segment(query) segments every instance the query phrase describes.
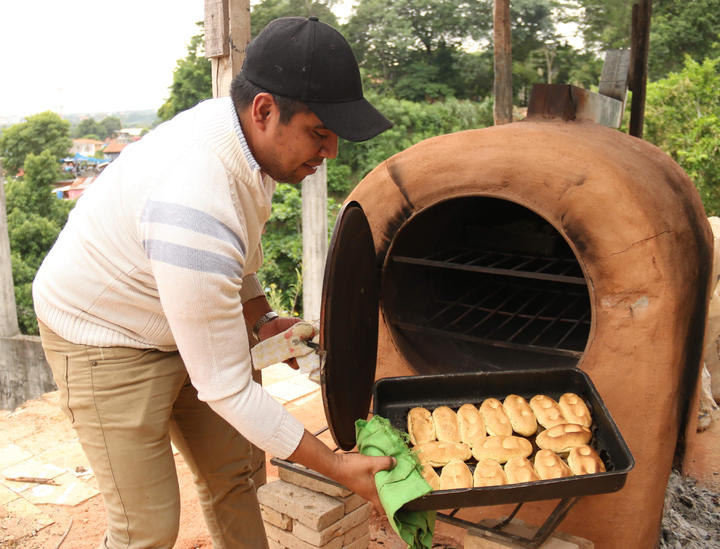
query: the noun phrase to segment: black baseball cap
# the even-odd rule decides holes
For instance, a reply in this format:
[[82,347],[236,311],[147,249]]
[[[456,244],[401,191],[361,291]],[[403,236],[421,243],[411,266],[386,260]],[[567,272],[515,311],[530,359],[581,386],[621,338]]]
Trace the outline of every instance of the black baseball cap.
[[348,43],[338,31],[314,17],[283,17],[270,22],[248,45],[242,71],[245,78],[253,84],[274,94],[301,101],[331,130],[344,139],[356,142],[367,140],[392,127],[392,123],[371,105],[363,96],[362,86],[358,64]]

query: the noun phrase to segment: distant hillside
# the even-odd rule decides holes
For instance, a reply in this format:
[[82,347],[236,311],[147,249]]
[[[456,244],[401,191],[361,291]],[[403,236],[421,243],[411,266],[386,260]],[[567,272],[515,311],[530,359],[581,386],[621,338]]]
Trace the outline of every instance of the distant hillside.
[[[157,116],[157,110],[140,110],[136,111],[125,111],[85,113],[74,113],[61,116],[70,122],[72,126],[76,125],[82,120],[91,117],[98,122],[108,116],[115,116],[121,120],[123,127],[135,127],[152,128],[160,122]],[[0,116],[0,129],[12,125],[23,122],[25,117],[17,116]]]
[[98,122],[108,116],[113,116],[118,118],[122,121],[123,127],[137,127],[152,128],[157,122],[157,110],[142,110],[138,111],[125,111],[107,112],[85,113],[76,113],[62,116],[74,126],[78,124],[81,120],[91,117]]

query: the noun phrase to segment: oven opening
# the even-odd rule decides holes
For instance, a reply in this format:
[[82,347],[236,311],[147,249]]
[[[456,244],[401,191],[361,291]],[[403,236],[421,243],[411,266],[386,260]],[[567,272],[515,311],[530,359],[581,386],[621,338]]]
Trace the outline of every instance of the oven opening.
[[397,232],[386,257],[381,288],[382,309],[395,345],[418,373],[432,373],[562,367],[575,366],[586,347],[591,325],[591,310],[587,284],[580,266],[567,242],[547,221],[532,211],[515,203],[491,197],[463,197],[448,200],[432,206],[411,217]]

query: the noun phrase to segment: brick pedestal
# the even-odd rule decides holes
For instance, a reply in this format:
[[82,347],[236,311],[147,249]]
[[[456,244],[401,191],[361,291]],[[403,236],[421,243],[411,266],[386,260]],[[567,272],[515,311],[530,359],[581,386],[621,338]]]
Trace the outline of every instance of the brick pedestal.
[[369,529],[370,504],[357,495],[342,487],[305,476],[290,470],[279,468],[280,480],[261,486],[257,492],[270,549],[368,549],[370,536]]

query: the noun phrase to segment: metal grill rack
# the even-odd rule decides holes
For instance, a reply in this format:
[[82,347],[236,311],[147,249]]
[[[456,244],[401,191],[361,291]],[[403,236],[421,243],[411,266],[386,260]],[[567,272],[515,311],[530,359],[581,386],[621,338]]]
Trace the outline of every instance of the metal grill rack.
[[585,286],[586,282],[578,264],[574,258],[545,257],[497,251],[464,249],[465,250],[447,250],[435,253],[423,258],[418,258],[403,256],[394,256],[393,261],[403,263],[448,269],[461,270],[531,279],[553,281]]
[[579,358],[586,344],[590,328],[590,310],[585,280],[575,259],[541,257],[490,251],[464,251],[459,252],[441,252],[425,258],[398,256],[392,258],[396,263],[456,271],[472,271],[490,276],[480,276],[471,287],[458,285],[458,294],[447,299],[447,294],[436,296],[431,314],[423,318],[416,315],[393,318],[393,323],[403,330],[508,348]]

